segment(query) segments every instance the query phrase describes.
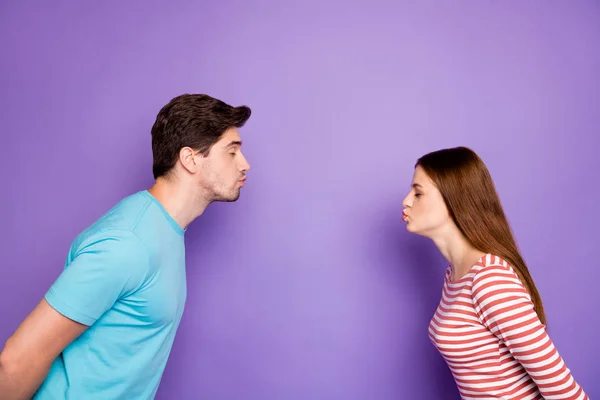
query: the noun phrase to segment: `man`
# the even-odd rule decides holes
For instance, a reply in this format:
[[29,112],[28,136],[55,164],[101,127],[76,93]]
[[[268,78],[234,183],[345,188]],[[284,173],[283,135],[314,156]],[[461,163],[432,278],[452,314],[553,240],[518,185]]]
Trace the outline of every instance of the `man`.
[[233,107],[209,96],[186,94],[173,99],[160,111],[152,128],[153,173],[156,181],[151,188],[126,197],[79,235],[73,242],[63,271],[40,302],[7,341],[0,356],[0,400],[36,399],[41,400],[154,399],[183,312],[186,295],[184,236],[187,227],[213,201],[237,201],[250,166],[242,153],[238,129],[250,118],[251,110],[246,106]]

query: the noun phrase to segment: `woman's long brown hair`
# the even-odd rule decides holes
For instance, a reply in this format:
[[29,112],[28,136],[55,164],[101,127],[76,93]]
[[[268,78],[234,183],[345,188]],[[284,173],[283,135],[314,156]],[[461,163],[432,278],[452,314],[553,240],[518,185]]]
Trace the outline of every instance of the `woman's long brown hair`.
[[420,166],[435,184],[443,197],[451,217],[459,229],[470,243],[479,251],[496,255],[507,261],[517,273],[530,295],[536,312],[541,322],[545,325],[546,319],[541,297],[523,258],[520,253],[502,206],[491,176],[485,164],[473,150],[465,147],[456,147],[435,151],[424,155],[417,161],[416,166]]

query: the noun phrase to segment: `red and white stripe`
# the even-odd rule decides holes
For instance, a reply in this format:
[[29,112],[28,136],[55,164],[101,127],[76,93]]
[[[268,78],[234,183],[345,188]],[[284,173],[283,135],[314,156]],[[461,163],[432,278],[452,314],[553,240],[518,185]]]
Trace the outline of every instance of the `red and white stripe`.
[[496,256],[487,254],[462,278],[455,282],[450,282],[450,267],[446,273],[441,301],[429,325],[429,336],[448,364],[463,399],[511,399],[527,400],[550,399],[590,400],[575,380],[554,346],[543,325],[536,314],[530,297],[516,273],[507,262]]

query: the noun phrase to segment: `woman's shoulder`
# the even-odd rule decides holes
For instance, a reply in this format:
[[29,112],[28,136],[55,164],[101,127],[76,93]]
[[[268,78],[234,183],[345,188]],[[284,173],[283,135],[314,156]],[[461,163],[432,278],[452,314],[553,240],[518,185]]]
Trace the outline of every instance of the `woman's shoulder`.
[[506,258],[493,253],[488,253],[480,259],[478,264],[479,268],[473,273],[473,281],[482,280],[500,281],[502,280],[509,279],[513,280],[515,279],[520,281],[518,275]]

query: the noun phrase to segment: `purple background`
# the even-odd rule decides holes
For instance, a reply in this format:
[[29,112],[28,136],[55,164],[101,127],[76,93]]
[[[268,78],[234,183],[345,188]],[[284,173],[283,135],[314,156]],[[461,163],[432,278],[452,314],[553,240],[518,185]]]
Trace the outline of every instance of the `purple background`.
[[1,205],[0,342],[4,342],[60,273],[71,239],[122,197],[152,184],[150,128],[161,105],[182,92],[206,92],[235,105],[248,103],[254,114],[242,133],[252,171],[238,203],[211,205],[187,232],[189,301],[158,396],[162,399],[363,399],[457,399],[457,391],[448,369],[427,338],[427,326],[439,299],[445,262],[428,240],[405,233],[400,214],[417,156],[446,146],[467,145],[479,152],[489,166],[521,248],[544,299],[553,340],[578,381],[590,395],[600,396],[598,254],[600,141],[597,137],[600,120],[600,5],[597,1],[451,2],[295,2],[263,1],[252,4],[242,0],[213,2],[106,2],[91,4],[59,2],[3,2],[0,6],[1,59],[0,64],[0,167],[3,174]]

